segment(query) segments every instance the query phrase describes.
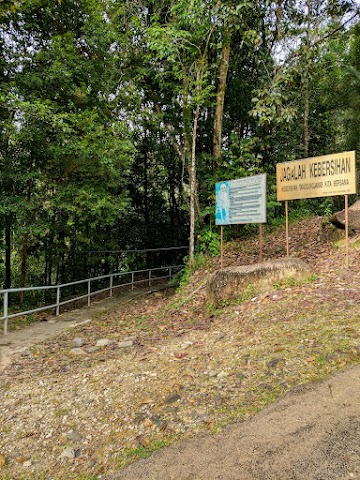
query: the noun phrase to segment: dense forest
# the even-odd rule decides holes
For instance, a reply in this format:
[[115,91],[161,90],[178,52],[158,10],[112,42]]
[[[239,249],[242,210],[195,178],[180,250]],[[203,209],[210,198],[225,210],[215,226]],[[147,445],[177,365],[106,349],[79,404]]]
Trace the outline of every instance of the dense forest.
[[[358,148],[360,124],[360,27],[357,2],[349,0],[9,0],[0,4],[0,41],[3,54],[0,59],[0,187],[0,282],[3,287],[60,283],[86,277],[91,272],[140,267],[150,258],[106,253],[112,251],[189,245],[189,260],[194,262],[194,253],[201,250],[216,253],[219,233],[214,225],[214,188],[217,181],[264,172],[268,173],[268,217],[270,222],[279,217],[283,207],[275,200],[275,163]],[[335,197],[310,202],[297,202],[295,209],[323,214],[338,208]],[[242,228],[231,230],[241,234]]]

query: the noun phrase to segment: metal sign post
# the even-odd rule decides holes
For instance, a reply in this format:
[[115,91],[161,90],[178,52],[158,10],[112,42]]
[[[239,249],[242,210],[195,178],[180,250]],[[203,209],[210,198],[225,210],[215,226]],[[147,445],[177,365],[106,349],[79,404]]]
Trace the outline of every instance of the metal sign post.
[[263,260],[263,231],[262,224],[259,224],[259,262],[261,263]]

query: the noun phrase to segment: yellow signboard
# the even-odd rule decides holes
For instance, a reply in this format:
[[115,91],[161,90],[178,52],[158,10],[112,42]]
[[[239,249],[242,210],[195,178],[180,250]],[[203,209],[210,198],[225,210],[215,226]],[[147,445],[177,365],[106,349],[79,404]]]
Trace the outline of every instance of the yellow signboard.
[[357,192],[356,162],[355,151],[346,152],[310,158],[277,164],[276,166],[277,196],[278,201],[312,198],[330,196],[353,194]]

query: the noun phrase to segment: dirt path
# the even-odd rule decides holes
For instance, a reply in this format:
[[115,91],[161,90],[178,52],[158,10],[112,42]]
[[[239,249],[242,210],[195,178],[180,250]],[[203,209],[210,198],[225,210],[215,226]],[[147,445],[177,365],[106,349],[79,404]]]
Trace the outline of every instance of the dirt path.
[[252,419],[225,429],[221,434],[210,436],[198,436],[190,440],[181,442],[154,454],[151,458],[134,463],[120,473],[111,476],[108,480],[137,480],[141,479],[154,480],[273,480],[343,480],[360,478],[360,367],[358,366],[337,374],[318,384],[294,391],[261,412]]
[[129,301],[136,297],[149,294],[165,287],[159,286],[151,288],[151,291],[147,288],[131,291],[109,298],[98,301],[93,301],[93,304],[88,308],[85,307],[69,311],[57,316],[46,315],[46,321],[36,322],[23,329],[11,331],[6,336],[0,333],[0,374],[10,364],[15,357],[25,352],[35,345],[46,340],[53,338],[58,334],[64,331],[90,322],[100,314],[115,306]]

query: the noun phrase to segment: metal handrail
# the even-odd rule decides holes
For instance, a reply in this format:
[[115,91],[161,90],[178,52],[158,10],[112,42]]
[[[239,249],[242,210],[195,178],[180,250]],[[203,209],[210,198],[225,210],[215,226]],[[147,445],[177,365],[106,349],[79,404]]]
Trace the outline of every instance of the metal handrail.
[[187,249],[189,248],[188,244],[187,246],[182,246],[166,247],[158,248],[138,249],[116,250],[95,250],[83,251],[79,253],[86,254],[117,254],[138,253],[156,252],[163,251],[170,251]]
[[[60,306],[74,302],[87,297],[87,306],[91,306],[91,296],[110,290],[109,296],[112,297],[114,289],[121,287],[130,286],[133,291],[135,284],[146,283],[151,287],[151,283],[158,280],[166,279],[171,280],[175,272],[184,265],[172,265],[174,266],[160,267],[144,270],[129,271],[118,272],[62,284],[57,285],[33,287],[29,287],[6,289],[0,290],[0,295],[3,295],[3,315],[0,319],[4,321],[4,335],[7,335],[8,327],[8,320],[16,317],[50,309],[55,308],[57,317],[60,313]],[[56,289],[56,303],[21,312],[17,312],[12,314],[8,314],[9,306],[9,294],[21,292],[43,290],[49,290]],[[87,293],[68,299],[61,301],[61,289],[70,286],[77,285],[87,283]],[[91,283],[102,279],[109,279],[109,286],[98,290],[91,291]],[[117,285],[114,285],[114,278],[123,276],[124,275],[131,275],[131,282]],[[152,277],[152,271],[164,271],[168,270],[168,274],[158,277]],[[147,279],[135,280],[135,274],[143,274],[148,273]]]

